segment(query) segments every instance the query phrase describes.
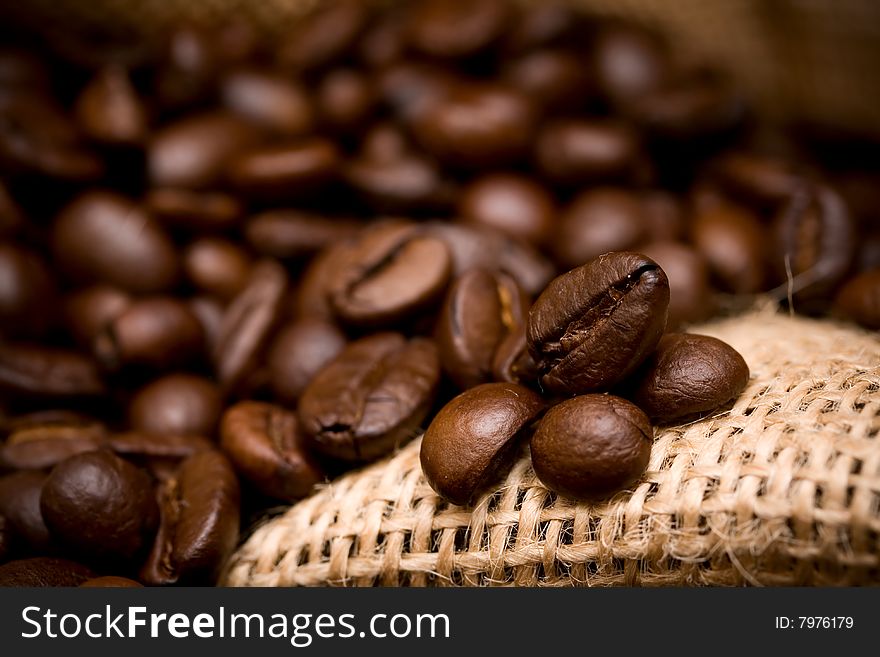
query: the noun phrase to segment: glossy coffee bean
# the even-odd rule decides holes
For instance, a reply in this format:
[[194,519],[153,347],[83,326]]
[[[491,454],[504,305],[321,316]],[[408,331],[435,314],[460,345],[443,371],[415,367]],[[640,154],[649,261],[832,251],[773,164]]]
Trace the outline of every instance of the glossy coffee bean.
[[134,302],[123,312],[115,318],[95,340],[94,349],[96,356],[104,367],[113,370],[128,366],[136,366],[163,369],[194,362],[204,353],[205,337],[200,321],[183,301],[170,297],[146,297]]
[[241,68],[232,71],[223,78],[220,89],[222,101],[226,108],[262,128],[286,137],[301,137],[311,132],[315,123],[315,109],[306,89],[297,83],[283,76],[251,68]]
[[176,188],[153,188],[146,194],[144,201],[145,205],[162,224],[170,228],[196,233],[224,231],[236,227],[243,213],[241,203],[233,196],[222,192],[194,191]]
[[72,398],[96,396],[106,392],[105,386],[96,364],[92,359],[75,351],[23,343],[0,343],[0,391],[17,396],[61,398],[68,397]]
[[539,375],[537,366],[529,351],[526,336],[526,322],[514,327],[499,344],[495,352],[492,365],[493,379],[498,382],[514,383],[534,388],[538,388]]
[[326,66],[341,58],[353,47],[358,36],[363,30],[369,17],[367,5],[360,0],[340,0],[324,5],[320,5],[312,12],[298,20],[286,32],[284,40],[279,49],[278,58],[280,65],[294,72],[306,72]]
[[55,257],[61,268],[80,280],[108,283],[127,291],[138,293],[153,293],[165,290],[174,285],[178,271],[178,261],[175,247],[168,235],[149,213],[126,198],[110,191],[89,191],[80,196],[62,210],[52,227],[52,246]]
[[152,382],[140,390],[134,397],[129,407],[128,417],[131,428],[137,431],[159,434],[212,436],[219,420],[222,408],[222,401],[220,391],[217,385],[209,379],[186,373],[166,375]]
[[873,329],[880,329],[880,269],[874,269],[863,272],[846,282],[836,295],[835,308],[838,313],[857,322],[866,328]]
[[529,313],[527,336],[529,349],[539,368],[542,388],[558,395],[573,395],[607,388],[624,379],[652,352],[665,329],[669,299],[669,286],[665,273],[657,264],[642,255],[626,252],[617,252],[604,255],[553,280],[534,303]]
[[647,416],[638,407],[623,399],[615,396],[590,394],[572,398],[552,407],[539,423],[530,443],[532,463],[536,474],[542,483],[555,492],[572,498],[591,500],[608,496],[631,485],[643,474],[649,461],[653,439],[653,429]]
[[27,550],[29,554],[47,554],[52,548],[52,539],[44,521],[40,508],[40,502],[43,486],[48,476],[46,472],[38,470],[24,470],[0,477],[0,515],[4,516],[15,537],[17,548]]
[[712,314],[714,308],[708,263],[695,249],[682,243],[669,241],[670,242],[653,242],[640,247],[640,252],[656,262],[666,274],[669,282],[670,296],[667,329],[674,330],[679,327],[706,319]]
[[471,56],[489,47],[501,37],[512,16],[512,8],[509,3],[499,0],[419,0],[411,14],[408,27],[409,41],[412,47],[427,55],[444,58],[455,58]]
[[354,134],[366,124],[377,105],[378,93],[373,80],[355,69],[339,68],[327,73],[321,80],[316,91],[316,103],[321,122],[331,132],[345,134]]
[[116,576],[102,576],[89,579],[78,586],[82,588],[142,588],[141,584],[128,578]]
[[12,430],[4,443],[0,447],[0,469],[25,470],[49,468],[74,455],[97,449],[105,444],[107,437],[106,428],[99,422],[87,419],[60,418],[54,421],[48,419]]
[[251,259],[248,253],[236,243],[220,238],[206,237],[192,241],[183,252],[183,269],[189,281],[199,292],[225,300],[235,297],[243,288],[247,282],[251,266]]
[[661,339],[655,351],[633,376],[632,392],[628,395],[655,423],[662,424],[684,421],[716,410],[737,397],[747,385],[749,378],[749,368],[742,356],[727,343],[709,336],[681,333],[669,333]]
[[140,144],[145,138],[148,127],[148,121],[146,109],[137,94],[126,71],[122,67],[110,65],[100,69],[82,91],[77,99],[74,111],[78,122],[85,135],[98,142],[113,145],[131,145]]
[[319,371],[341,352],[346,344],[345,335],[336,325],[316,317],[305,317],[289,324],[279,331],[268,350],[266,358],[269,370],[269,384],[276,399],[284,403],[294,403],[315,375]]
[[600,187],[581,193],[561,212],[559,229],[556,233],[553,246],[557,262],[564,268],[576,267],[610,251],[624,251],[632,249],[642,241],[646,232],[643,208],[637,196],[623,189],[607,187]]
[[467,504],[478,494],[505,474],[516,454],[516,450],[546,406],[546,402],[535,392],[519,385],[508,383],[488,383],[467,390],[450,401],[436,415],[426,431],[421,445],[420,458],[422,470],[431,487],[443,498],[455,504]]
[[348,260],[336,274],[330,288],[331,303],[338,316],[345,322],[353,325],[371,327],[390,326],[431,306],[443,292],[451,274],[451,259],[448,247],[439,239],[423,235],[413,226],[404,222],[388,222],[379,224],[364,231],[349,251]]
[[329,245],[324,248],[313,257],[299,278],[298,284],[294,296],[295,317],[303,319],[319,319],[332,323],[336,321],[336,316],[328,295],[336,273],[347,264],[352,246],[352,241],[348,240]]
[[94,572],[84,565],[65,559],[53,557],[33,557],[9,562],[0,566],[0,587],[74,587],[89,579],[94,577]]
[[633,25],[614,24],[606,27],[600,31],[594,44],[594,64],[597,83],[604,93],[613,103],[624,106],[663,85],[670,76],[670,62],[665,46],[654,34]]
[[309,494],[315,485],[324,481],[324,472],[312,456],[295,414],[275,405],[259,402],[245,401],[230,408],[224,413],[221,430],[221,446],[232,462],[237,471],[258,490],[271,497],[292,502]]
[[270,201],[291,199],[313,194],[335,178],[340,164],[341,156],[336,146],[328,140],[318,137],[295,143],[267,146],[245,152],[231,161],[227,170],[227,176],[232,186],[247,197]]
[[476,179],[463,190],[459,200],[458,211],[464,221],[488,226],[512,236],[539,246],[546,243],[556,228],[556,208],[553,196],[536,182],[528,177],[515,174],[489,174]]
[[482,269],[473,269],[460,276],[450,288],[444,303],[437,326],[436,339],[444,371],[460,389],[467,389],[492,380],[492,364],[497,349],[506,336],[517,327],[524,324],[528,306],[528,300],[513,278],[507,275]]
[[593,85],[588,71],[576,52],[563,49],[543,49],[527,53],[507,64],[502,71],[502,77],[506,82],[534,100],[544,113],[552,113],[558,111],[571,111],[583,108],[593,95]]
[[90,349],[95,339],[105,328],[131,305],[132,299],[130,295],[118,288],[109,285],[99,284],[84,288],[66,297],[64,311],[67,329],[81,347]]
[[724,290],[738,294],[748,294],[755,293],[765,288],[766,276],[766,253],[768,238],[765,230],[754,215],[742,208],[726,204],[697,212],[692,221],[691,236],[694,246],[708,262],[714,281]]
[[226,457],[217,451],[204,451],[191,456],[183,462],[172,477],[161,484],[160,497],[161,522],[152,550],[140,573],[140,580],[149,585],[190,584],[213,584],[222,565],[232,553],[238,541],[240,517],[240,488],[233,469]]
[[591,121],[567,119],[548,123],[542,127],[535,141],[535,159],[541,174],[554,183],[568,186],[621,177],[634,165],[638,146],[636,136],[632,129],[623,124],[606,121]]
[[784,160],[747,152],[734,152],[724,156],[713,164],[713,171],[718,180],[733,194],[737,194],[764,207],[772,207],[784,201],[794,194],[804,181],[803,174],[791,163]]
[[52,536],[74,553],[89,561],[129,563],[152,541],[158,521],[158,511],[152,481],[147,473],[108,451],[100,450],[74,456],[55,466],[43,487],[40,506],[43,516]]
[[299,259],[313,255],[325,247],[334,243],[354,236],[364,226],[360,221],[322,215],[294,209],[267,210],[250,218],[244,228],[244,236],[250,246],[261,255],[286,260]]
[[366,461],[375,459],[391,451],[414,435],[427,414],[437,391],[440,375],[440,365],[436,347],[429,339],[417,338],[408,341],[399,333],[378,333],[351,343],[332,361],[313,378],[301,396],[298,409],[301,426],[311,438],[314,449],[329,456],[350,461]]
[[52,275],[41,257],[27,249],[15,246],[10,243],[0,242],[0,335],[7,337],[32,337],[44,334],[50,325],[54,311],[55,284]]

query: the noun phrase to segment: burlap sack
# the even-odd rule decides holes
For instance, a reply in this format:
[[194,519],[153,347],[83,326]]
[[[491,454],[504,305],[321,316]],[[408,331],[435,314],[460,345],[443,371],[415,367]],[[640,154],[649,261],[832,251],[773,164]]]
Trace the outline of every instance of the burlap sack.
[[777,314],[770,308],[696,327],[692,331],[719,337],[736,347],[746,358],[752,373],[750,383],[733,407],[690,425],[658,429],[647,474],[636,486],[599,505],[577,504],[552,494],[535,479],[526,449],[504,482],[469,509],[446,504],[438,498],[420,473],[418,438],[388,459],[345,476],[256,529],[233,557],[222,582],[232,586],[345,585],[353,586],[514,585],[527,586],[620,585],[848,585],[880,583],[880,337],[843,324]]

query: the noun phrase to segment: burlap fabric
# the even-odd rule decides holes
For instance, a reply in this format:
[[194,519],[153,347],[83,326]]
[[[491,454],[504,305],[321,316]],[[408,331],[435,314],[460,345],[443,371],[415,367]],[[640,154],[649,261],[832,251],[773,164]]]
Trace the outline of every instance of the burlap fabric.
[[256,529],[233,557],[222,582],[236,586],[347,585],[351,586],[500,585],[538,586],[673,585],[851,585],[880,583],[880,338],[845,324],[779,315],[769,308],[736,318],[721,320],[692,329],[728,341],[744,355],[751,369],[751,383],[732,407],[693,424],[658,429],[647,474],[636,486],[599,505],[577,504],[552,494],[537,481],[525,450],[505,481],[468,508],[446,504],[438,498],[420,473],[418,438],[388,459],[345,476]]

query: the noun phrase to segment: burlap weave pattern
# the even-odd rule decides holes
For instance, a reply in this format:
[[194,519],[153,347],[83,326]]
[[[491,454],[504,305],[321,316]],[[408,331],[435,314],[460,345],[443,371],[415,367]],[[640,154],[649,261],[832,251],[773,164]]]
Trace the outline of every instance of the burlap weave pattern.
[[233,557],[223,581],[234,586],[345,585],[548,585],[847,585],[880,583],[880,338],[847,325],[776,314],[769,309],[738,318],[721,320],[692,329],[728,341],[744,354],[753,374],[748,387],[731,408],[689,425],[658,430],[647,474],[634,488],[598,505],[576,504],[553,495],[536,480],[525,451],[505,481],[469,509],[442,503],[420,474],[418,438],[391,458],[345,476],[258,528]]

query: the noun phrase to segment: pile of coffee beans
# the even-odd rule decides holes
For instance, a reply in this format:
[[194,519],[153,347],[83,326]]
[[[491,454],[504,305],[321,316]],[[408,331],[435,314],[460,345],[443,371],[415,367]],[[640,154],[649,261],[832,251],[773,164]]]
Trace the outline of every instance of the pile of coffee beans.
[[421,0],[376,6],[355,0],[326,1],[272,44],[242,23],[179,26],[157,50],[140,59],[110,58],[97,68],[59,57],[32,35],[0,45],[0,585],[212,584],[248,527],[351,468],[386,455],[427,428],[422,454],[425,476],[444,498],[464,505],[497,480],[526,439],[538,477],[559,494],[592,500],[625,488],[645,471],[655,425],[683,422],[723,408],[744,388],[749,368],[729,345],[684,331],[691,324],[744,305],[761,293],[801,313],[832,314],[880,329],[880,176],[846,145],[817,150],[759,122],[723,73],[677,61],[675,45],[635,25],[583,16],[564,2],[513,3],[506,0]]

